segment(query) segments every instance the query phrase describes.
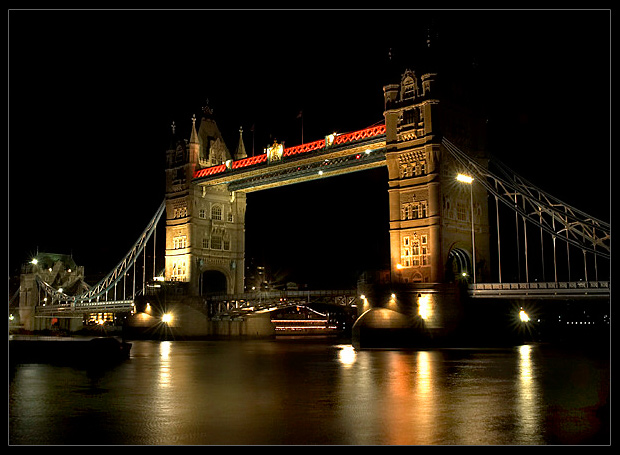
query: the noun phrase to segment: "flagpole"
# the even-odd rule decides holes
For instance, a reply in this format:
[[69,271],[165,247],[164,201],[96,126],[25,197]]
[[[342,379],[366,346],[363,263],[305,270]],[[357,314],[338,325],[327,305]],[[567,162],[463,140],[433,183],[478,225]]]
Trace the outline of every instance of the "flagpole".
[[255,124],[253,124],[251,129],[252,133],[252,156],[255,156],[254,145],[255,128]]

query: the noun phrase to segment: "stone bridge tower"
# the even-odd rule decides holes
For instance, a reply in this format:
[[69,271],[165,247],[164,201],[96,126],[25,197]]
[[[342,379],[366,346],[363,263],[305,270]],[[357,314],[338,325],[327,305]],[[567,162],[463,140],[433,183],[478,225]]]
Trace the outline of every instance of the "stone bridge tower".
[[[240,293],[244,291],[244,264],[245,236],[244,232],[246,203],[245,193],[230,192],[225,185],[194,185],[191,180],[196,169],[225,163],[232,158],[214,119],[211,109],[207,106],[203,110],[203,114],[198,131],[193,117],[190,141],[176,138],[176,128],[173,123],[173,140],[166,154],[166,233],[165,280],[187,283],[187,293],[194,296],[213,292],[230,293]],[[245,157],[245,148],[241,136],[235,159]]]
[[475,238],[476,275],[479,280],[489,273],[489,233],[487,195],[483,187],[475,182],[472,187],[456,181],[456,175],[462,171],[441,143],[443,135],[482,164],[486,164],[484,149],[484,122],[470,110],[452,101],[449,92],[435,73],[427,73],[418,78],[413,71],[408,70],[402,75],[400,83],[387,85],[384,89],[387,160],[389,180],[390,243],[392,280],[405,283],[419,282],[440,283],[464,279],[472,282],[472,235],[470,190],[473,190],[473,211]]

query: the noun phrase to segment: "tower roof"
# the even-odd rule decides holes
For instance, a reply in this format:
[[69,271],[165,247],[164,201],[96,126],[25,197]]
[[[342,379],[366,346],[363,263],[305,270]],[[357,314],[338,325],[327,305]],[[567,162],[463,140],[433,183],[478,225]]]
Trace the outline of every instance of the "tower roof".
[[[208,105],[203,108],[203,114],[197,134],[200,145],[200,157],[209,163],[209,165],[219,164],[231,158],[230,153],[226,145],[219,129],[213,117],[213,111]],[[215,150],[211,149],[215,146]]]
[[190,139],[190,143],[199,143],[199,141],[198,134],[196,130],[195,123],[196,119],[194,114],[192,117],[192,127]]
[[240,134],[238,146],[235,155],[235,159],[242,159],[247,157],[247,155],[244,143],[242,133],[243,135],[243,128],[241,127],[240,126],[239,131]]

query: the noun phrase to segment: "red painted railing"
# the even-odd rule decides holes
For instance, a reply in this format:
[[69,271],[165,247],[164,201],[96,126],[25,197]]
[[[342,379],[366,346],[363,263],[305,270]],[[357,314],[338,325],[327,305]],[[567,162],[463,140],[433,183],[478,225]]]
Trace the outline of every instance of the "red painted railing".
[[[334,139],[333,145],[340,145],[349,142],[373,137],[379,135],[385,134],[385,125],[378,125],[354,132],[337,135]],[[297,155],[324,148],[325,146],[325,139],[307,143],[284,149],[283,153],[283,157]],[[267,162],[267,154],[259,155],[238,160],[232,162],[231,168],[236,169],[243,168]],[[198,178],[205,177],[224,172],[226,169],[226,164],[222,164],[198,170],[194,173],[194,178]]]

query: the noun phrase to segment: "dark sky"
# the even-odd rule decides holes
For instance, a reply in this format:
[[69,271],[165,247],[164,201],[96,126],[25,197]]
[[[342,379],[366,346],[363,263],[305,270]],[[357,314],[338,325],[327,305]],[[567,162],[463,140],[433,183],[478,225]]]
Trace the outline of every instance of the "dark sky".
[[[246,149],[252,153],[251,126],[255,125],[254,145],[257,155],[274,137],[290,146],[301,142],[301,122],[295,116],[304,111],[304,141],[313,141],[333,131],[345,132],[365,128],[383,119],[383,84],[394,82],[405,68],[419,70],[429,63],[426,42],[429,31],[442,67],[465,72],[478,83],[470,87],[488,119],[491,152],[528,179],[570,204],[609,222],[610,207],[610,11],[596,11],[30,11],[9,11],[9,40],[8,261],[11,274],[37,250],[70,254],[90,274],[109,271],[131,246],[164,198],[164,159],[173,119],[182,135],[189,137],[192,113],[198,115],[207,98],[230,151],[237,147],[239,125],[243,126]],[[380,268],[388,262],[387,171],[383,169],[249,194],[246,224],[247,256],[263,257],[273,269],[291,273],[294,278],[321,286],[347,284],[364,268]]]

